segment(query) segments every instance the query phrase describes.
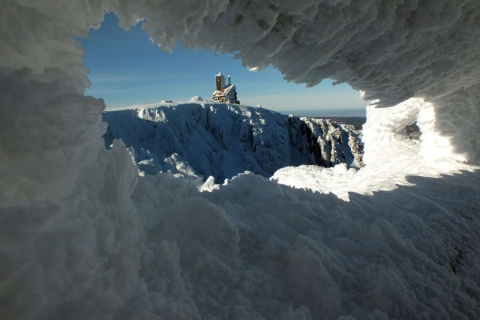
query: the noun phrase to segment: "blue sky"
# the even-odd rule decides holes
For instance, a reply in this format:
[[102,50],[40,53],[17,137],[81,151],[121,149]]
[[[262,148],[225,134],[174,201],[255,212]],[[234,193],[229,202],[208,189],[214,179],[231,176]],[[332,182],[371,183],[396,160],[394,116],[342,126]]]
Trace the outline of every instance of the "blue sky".
[[185,101],[194,96],[201,96],[204,100],[210,99],[215,87],[215,75],[220,71],[226,76],[231,75],[232,83],[236,84],[240,103],[248,105],[261,105],[266,108],[279,111],[306,109],[364,109],[366,103],[359,98],[359,93],[345,84],[333,86],[331,80],[326,80],[314,88],[307,88],[303,85],[286,82],[280,72],[272,68],[253,73],[243,66],[240,60],[236,59],[230,54],[221,54],[200,50],[186,50],[179,46],[171,53],[162,51],[153,43],[139,25],[126,32],[118,26],[118,20],[114,14],[107,14],[100,30],[91,30],[88,39],[79,39],[86,51],[84,61],[90,72],[91,87],[87,90],[87,94],[104,99],[107,107],[124,106],[154,103],[163,100]]

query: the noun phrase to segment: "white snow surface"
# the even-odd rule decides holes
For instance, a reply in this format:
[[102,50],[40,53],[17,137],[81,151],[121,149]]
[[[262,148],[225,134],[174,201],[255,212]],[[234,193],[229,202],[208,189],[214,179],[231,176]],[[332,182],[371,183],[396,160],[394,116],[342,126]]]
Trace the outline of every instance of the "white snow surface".
[[107,147],[116,139],[121,139],[130,150],[133,160],[142,175],[163,172],[205,180],[212,175],[220,183],[240,173],[248,171],[268,177],[280,168],[293,165],[309,164],[330,167],[338,163],[345,163],[349,166],[358,167],[362,165],[363,146],[359,132],[350,125],[336,123],[327,119],[313,119],[288,116],[270,110],[240,105],[215,102],[193,103],[182,102],[168,105],[162,104],[142,106],[134,106],[129,110],[117,110],[104,112],[103,119],[109,124],[105,138]]
[[[466,164],[466,155],[455,152],[448,138],[442,136],[434,130],[436,124],[434,105],[419,98],[412,98],[396,106],[388,108],[376,108],[372,106],[367,107],[367,121],[363,131],[363,140],[365,144],[364,166],[360,171],[343,165],[338,165],[333,168],[323,168],[315,166],[285,167],[279,170],[273,175],[272,179],[284,184],[298,188],[304,188],[323,193],[331,192],[348,201],[350,192],[369,194],[379,190],[391,190],[400,185],[411,185],[406,176],[415,175],[429,177],[438,177],[444,174],[458,173],[462,170],[473,170],[478,167]],[[421,134],[419,139],[415,139],[409,136],[406,130],[406,125],[417,124]]]
[[[479,232],[480,175],[474,166],[479,163],[480,43],[480,2],[473,0],[332,1],[328,0],[182,1],[85,0],[65,1],[2,0],[0,8],[0,319],[476,319],[480,318],[480,243]],[[336,178],[324,179],[323,192],[333,191],[350,200],[346,202],[334,194],[290,188],[257,175],[243,174],[209,192],[199,192],[189,181],[164,174],[140,177],[124,145],[118,141],[107,151],[102,138],[107,126],[101,122],[104,101],[84,96],[88,81],[82,61],[83,51],[71,35],[87,35],[90,26],[98,27],[106,11],[115,11],[125,28],[142,21],[152,40],[168,49],[180,41],[183,45],[236,53],[248,67],[259,69],[272,63],[291,80],[314,84],[326,77],[351,84],[384,107],[401,103],[393,108],[380,109],[369,106],[365,132],[365,167],[354,174],[337,167],[352,179],[342,191]],[[416,122],[423,132],[418,143],[405,138],[404,125]],[[360,187],[361,174],[370,186]],[[312,175],[304,174],[305,185],[311,182]]]

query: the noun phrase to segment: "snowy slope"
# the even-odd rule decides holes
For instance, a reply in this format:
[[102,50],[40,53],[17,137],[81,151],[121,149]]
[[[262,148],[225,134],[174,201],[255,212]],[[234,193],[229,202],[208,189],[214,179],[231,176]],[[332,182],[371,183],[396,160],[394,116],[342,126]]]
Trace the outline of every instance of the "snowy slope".
[[268,177],[280,168],[305,164],[329,167],[339,163],[345,163],[349,166],[358,167],[362,165],[363,146],[358,133],[350,126],[336,123],[329,120],[289,117],[266,109],[219,103],[182,103],[174,106],[152,106],[133,110],[109,111],[104,113],[103,118],[109,125],[105,138],[107,147],[117,138],[122,139],[131,150],[134,161],[143,173],[154,174],[161,172],[200,176],[206,179],[212,175],[218,183],[245,171],[249,171]]

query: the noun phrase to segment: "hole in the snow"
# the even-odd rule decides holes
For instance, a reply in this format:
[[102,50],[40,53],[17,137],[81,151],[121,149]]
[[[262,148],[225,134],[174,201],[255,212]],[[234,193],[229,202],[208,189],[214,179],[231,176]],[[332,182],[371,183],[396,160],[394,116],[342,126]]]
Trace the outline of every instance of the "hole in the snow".
[[88,38],[79,40],[86,51],[84,62],[89,71],[91,86],[85,94],[104,99],[108,108],[151,104],[163,101],[184,101],[196,96],[202,97],[205,101],[211,99],[215,86],[211,80],[221,71],[226,77],[231,74],[231,81],[236,84],[239,99],[243,105],[259,106],[286,114],[317,116],[365,116],[365,101],[361,100],[358,92],[346,84],[332,85],[333,81],[328,79],[312,88],[285,81],[282,74],[272,67],[253,73],[231,54],[216,54],[212,51],[184,49],[179,45],[170,53],[159,50],[158,46],[150,41],[147,33],[141,29],[141,23],[126,32],[118,26],[118,18],[111,13],[106,15],[100,29],[90,31]]
[[[248,170],[269,177],[277,170],[287,166],[312,165],[331,167],[340,163],[355,167],[361,167],[363,147],[358,129],[365,120],[365,110],[357,92],[346,85],[332,86],[330,81],[313,88],[286,82],[280,73],[272,68],[252,73],[231,55],[216,55],[212,52],[187,50],[177,46],[172,53],[162,52],[148,39],[148,35],[138,25],[127,32],[118,27],[118,20],[114,14],[107,14],[100,29],[91,31],[88,39],[81,40],[86,51],[85,64],[89,68],[92,85],[87,94],[103,98],[108,106],[103,118],[110,124],[104,140],[109,147],[115,138],[122,139],[131,152],[134,161],[142,172],[149,174],[164,172],[175,174],[202,176],[205,180],[211,175],[219,182]],[[213,93],[218,87],[216,76],[219,71],[225,72],[225,82],[235,84],[242,105],[230,105],[211,102]],[[334,117],[339,123],[319,118],[329,118]],[[290,115],[310,116],[308,119]]]

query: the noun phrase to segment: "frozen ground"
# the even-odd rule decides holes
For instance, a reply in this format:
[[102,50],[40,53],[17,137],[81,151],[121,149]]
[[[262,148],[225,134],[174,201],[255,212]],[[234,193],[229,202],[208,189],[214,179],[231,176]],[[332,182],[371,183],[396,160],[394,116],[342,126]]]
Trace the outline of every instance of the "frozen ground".
[[[480,317],[480,249],[478,208],[480,201],[479,151],[480,55],[479,2],[475,0],[312,1],[177,1],[173,2],[92,0],[58,1],[4,0],[0,6],[0,179],[0,319],[236,319],[475,319]],[[187,180],[166,175],[140,177],[124,145],[118,141],[107,151],[102,138],[107,126],[100,121],[104,101],[84,96],[88,73],[82,64],[82,50],[72,35],[87,35],[91,26],[99,27],[105,11],[115,11],[125,29],[145,19],[143,26],[153,40],[168,49],[180,41],[183,45],[236,53],[248,67],[260,69],[270,64],[282,71],[288,79],[313,85],[327,76],[361,90],[383,108],[369,107],[365,132],[365,167],[354,174],[339,167],[319,174],[296,168],[282,174],[290,180],[301,174],[304,183],[321,192],[294,188],[248,173],[201,192]],[[416,122],[422,133],[417,141],[405,134],[405,127]]]

